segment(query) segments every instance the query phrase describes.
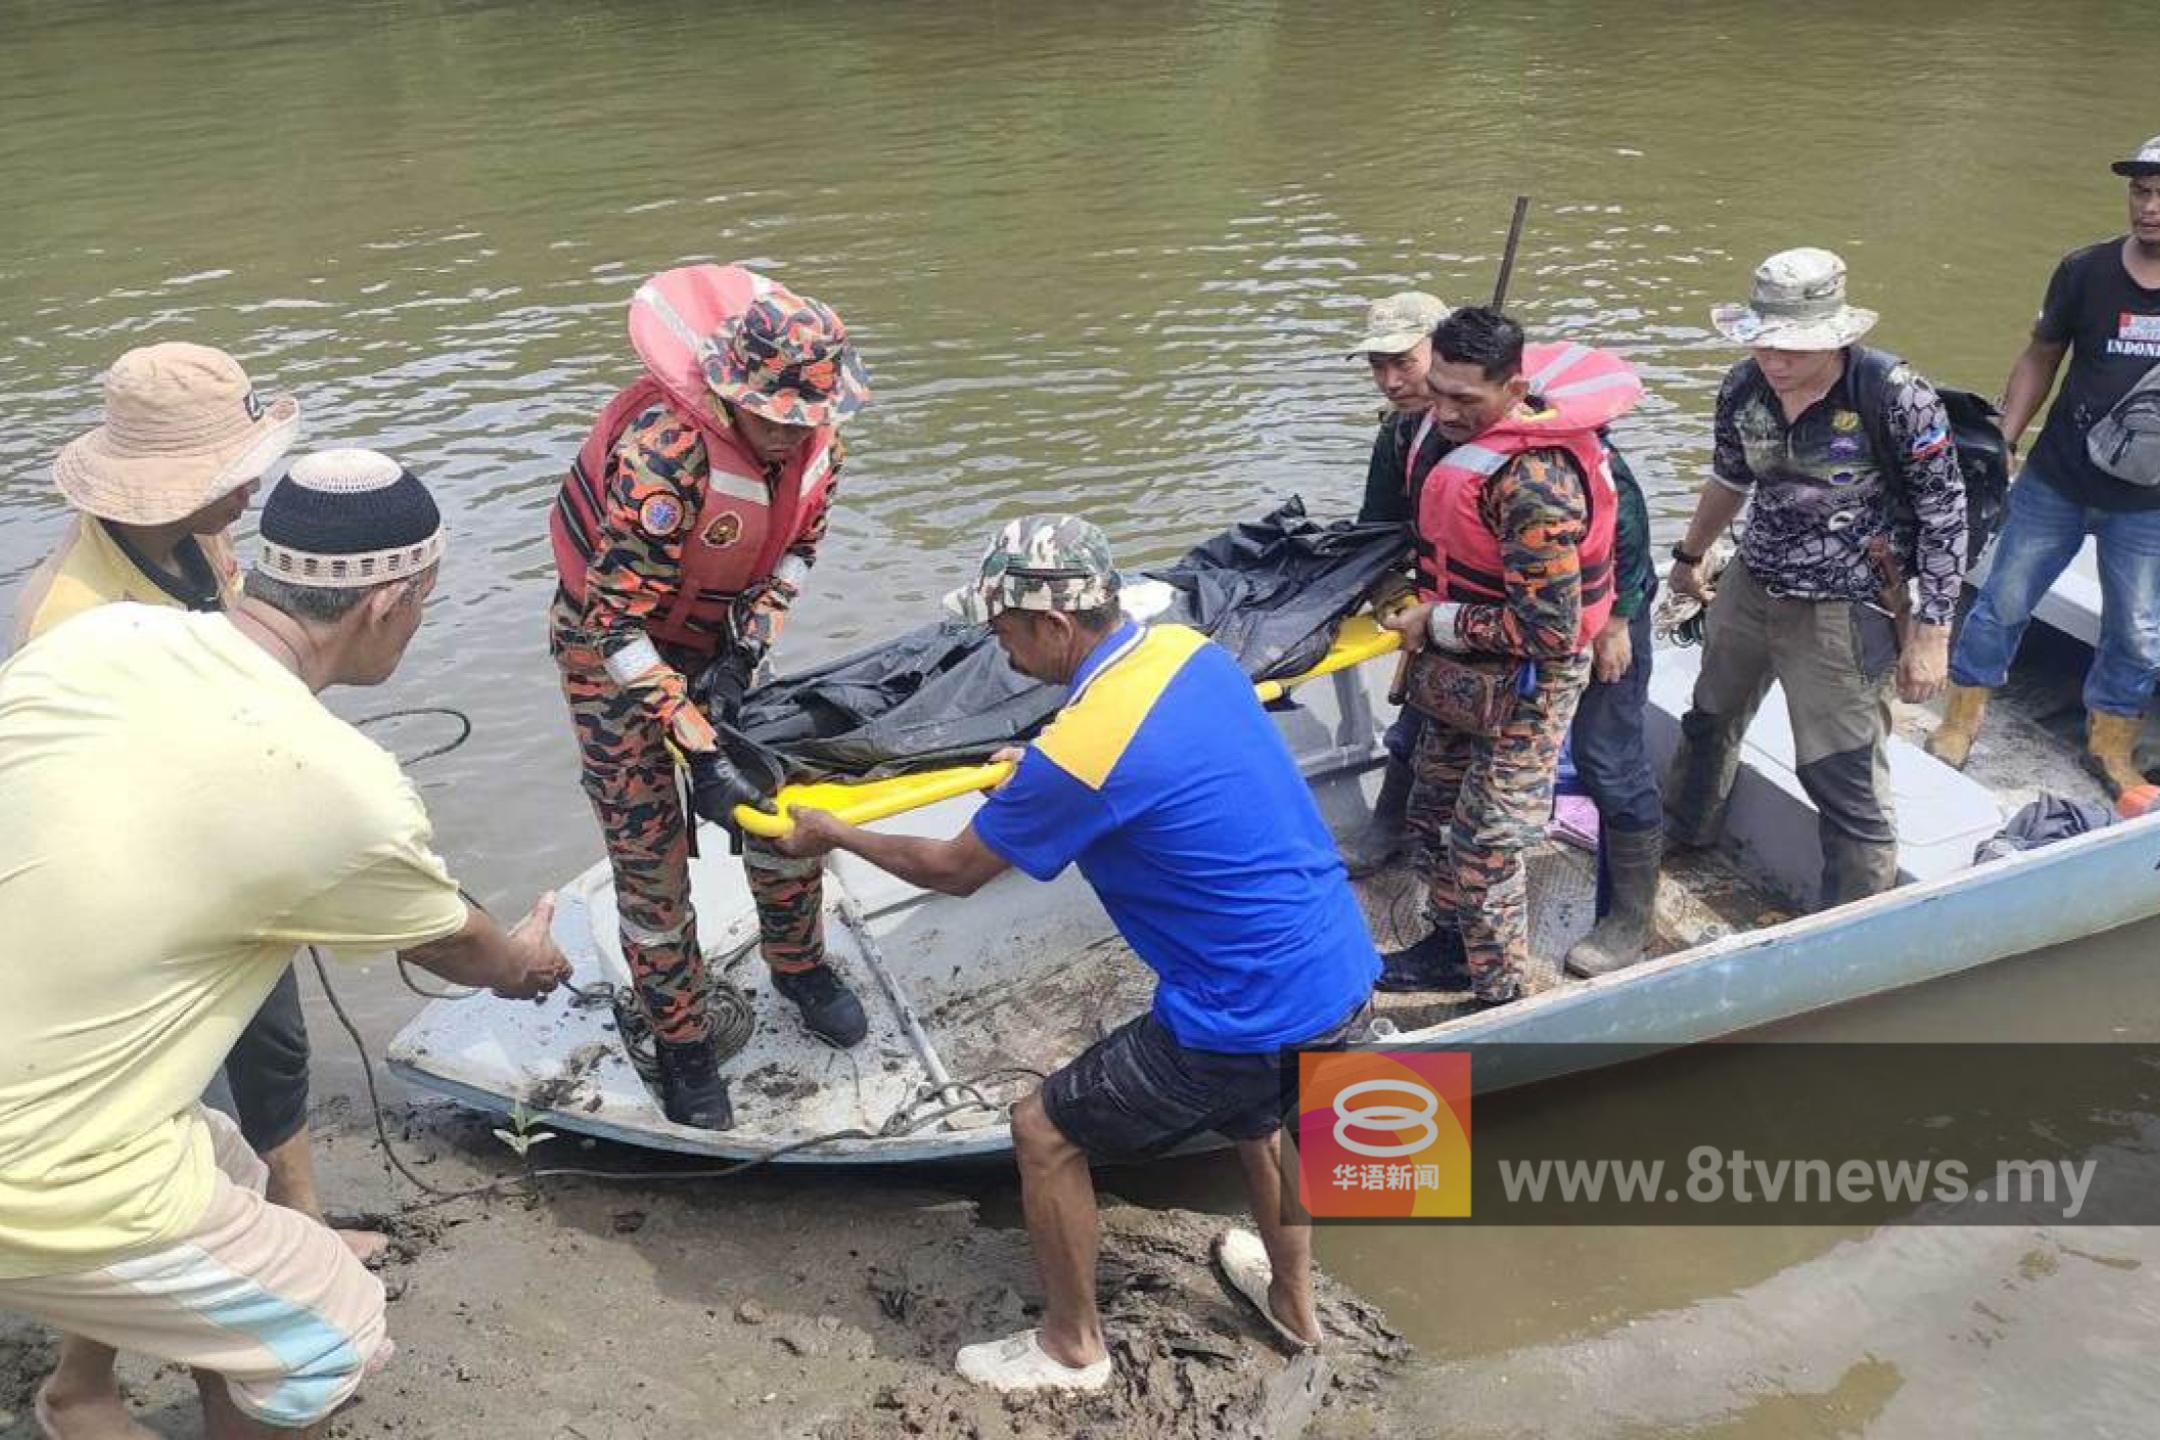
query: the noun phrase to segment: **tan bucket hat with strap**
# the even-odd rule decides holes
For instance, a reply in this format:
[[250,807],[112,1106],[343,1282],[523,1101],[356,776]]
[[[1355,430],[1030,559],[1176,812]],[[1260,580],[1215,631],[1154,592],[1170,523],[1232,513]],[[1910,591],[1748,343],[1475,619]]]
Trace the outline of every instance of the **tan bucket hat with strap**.
[[259,400],[241,364],[220,350],[184,342],[168,342],[128,350],[103,377],[104,423],[63,447],[53,465],[57,487],[74,507],[100,518],[125,524],[160,525],[181,519],[261,476],[295,443],[300,429],[300,409],[289,395]]
[[1836,253],[1816,247],[1802,247],[1773,254],[1756,269],[1749,301],[1713,306],[1712,326],[1729,340],[1746,347],[1804,351],[1835,351],[1857,342],[1877,323],[1877,312],[1848,304],[1846,264]]

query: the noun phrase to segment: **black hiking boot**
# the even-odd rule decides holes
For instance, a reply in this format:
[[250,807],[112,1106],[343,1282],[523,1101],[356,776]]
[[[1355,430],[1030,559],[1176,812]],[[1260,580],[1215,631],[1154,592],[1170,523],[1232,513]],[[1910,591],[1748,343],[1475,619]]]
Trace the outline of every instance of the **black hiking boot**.
[[1518,978],[1511,973],[1499,979],[1482,984],[1473,984],[1471,1000],[1473,1013],[1489,1010],[1513,1003],[1523,998],[1525,993]]
[[1423,939],[1404,949],[1382,953],[1383,968],[1374,988],[1389,993],[1444,991],[1458,991],[1470,987],[1471,975],[1459,928],[1450,925],[1437,927]]
[[722,1131],[732,1128],[734,1119],[727,1078],[717,1072],[717,1052],[713,1039],[709,1037],[692,1042],[675,1043],[654,1039],[663,1109],[669,1121],[694,1128]]
[[797,1006],[807,1027],[815,1034],[839,1048],[852,1048],[867,1034],[867,1019],[863,1006],[828,963],[820,963],[800,972],[772,972],[774,990]]

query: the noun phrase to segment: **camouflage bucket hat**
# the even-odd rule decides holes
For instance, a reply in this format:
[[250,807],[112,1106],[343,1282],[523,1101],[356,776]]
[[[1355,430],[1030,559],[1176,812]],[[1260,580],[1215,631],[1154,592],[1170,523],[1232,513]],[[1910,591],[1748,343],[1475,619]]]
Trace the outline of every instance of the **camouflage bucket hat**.
[[1008,522],[984,552],[976,580],[949,593],[943,600],[948,613],[967,623],[985,624],[1007,609],[1072,613],[1093,610],[1115,602],[1120,588],[1108,539],[1098,526],[1071,515],[1035,515]]
[[1712,308],[1712,325],[1729,340],[1746,347],[1801,351],[1836,351],[1856,342],[1876,324],[1878,313],[1846,303],[1846,263],[1834,252],[1814,247],[1802,247],[1773,254],[1755,270],[1750,298],[1745,304],[1722,304]]
[[702,361],[706,383],[717,396],[774,422],[817,427],[836,425],[857,410],[870,396],[868,374],[838,314],[825,304],[773,285],[737,318],[728,322],[714,335]]
[[1353,360],[1375,355],[1403,355],[1423,340],[1451,313],[1450,307],[1438,297],[1424,291],[1405,291],[1373,301],[1367,312],[1362,337],[1347,356]]

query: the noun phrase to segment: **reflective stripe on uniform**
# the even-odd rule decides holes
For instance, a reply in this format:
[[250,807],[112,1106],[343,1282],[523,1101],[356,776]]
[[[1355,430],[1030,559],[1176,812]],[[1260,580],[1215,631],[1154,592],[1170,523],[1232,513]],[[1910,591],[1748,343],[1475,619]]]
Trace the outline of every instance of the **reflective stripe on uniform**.
[[672,333],[678,342],[694,353],[702,353],[706,345],[704,338],[697,335],[655,285],[648,283],[639,287],[634,296],[634,303],[646,305]]
[[1547,399],[1579,396],[1613,388],[1637,386],[1639,382],[1634,375],[1624,372],[1612,372],[1553,387],[1542,392]]
[[759,480],[737,475],[714,467],[710,472],[707,483],[714,492],[760,505],[770,505],[770,489]]
[[619,686],[627,688],[646,675],[663,668],[665,663],[649,635],[640,635],[604,658],[604,667],[609,677]]
[[1531,393],[1543,393],[1543,387],[1563,374],[1590,353],[1589,348],[1577,342],[1568,342],[1561,351],[1529,379],[1528,385]]
[[694,922],[694,913],[686,912],[683,919],[673,926],[662,929],[648,929],[635,924],[628,916],[618,912],[618,924],[625,937],[635,944],[651,947],[663,946],[680,940],[688,934]]
[[1444,463],[1476,475],[1491,476],[1509,458],[1506,454],[1475,443],[1470,443],[1457,446],[1449,452]]

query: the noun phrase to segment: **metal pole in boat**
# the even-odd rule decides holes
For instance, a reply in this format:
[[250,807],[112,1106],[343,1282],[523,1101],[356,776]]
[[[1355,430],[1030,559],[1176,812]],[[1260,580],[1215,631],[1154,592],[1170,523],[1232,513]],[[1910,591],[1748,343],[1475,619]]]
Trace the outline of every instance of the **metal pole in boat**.
[[825,875],[836,891],[837,912],[855,939],[860,956],[886,995],[906,1036],[934,1086],[941,1090],[952,1085],[952,1078],[912,1004],[888,966],[881,948],[871,931],[868,917],[839,876],[828,869]]
[[1503,311],[1532,197],[1526,195],[1518,195],[1514,201],[1511,222],[1497,278],[1491,308]]

